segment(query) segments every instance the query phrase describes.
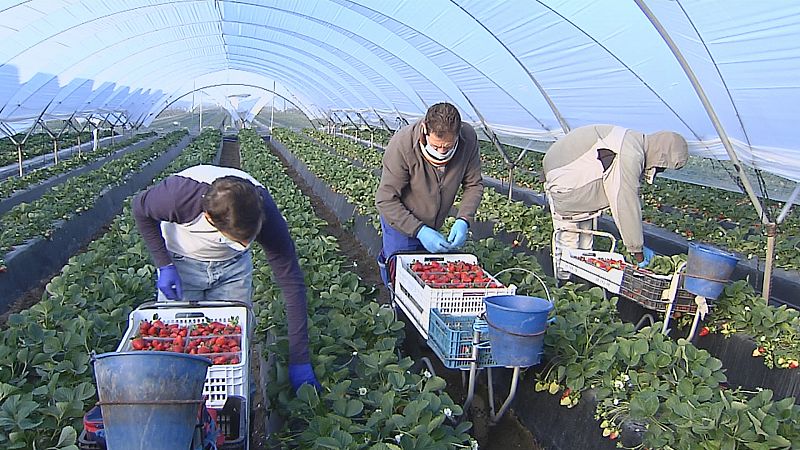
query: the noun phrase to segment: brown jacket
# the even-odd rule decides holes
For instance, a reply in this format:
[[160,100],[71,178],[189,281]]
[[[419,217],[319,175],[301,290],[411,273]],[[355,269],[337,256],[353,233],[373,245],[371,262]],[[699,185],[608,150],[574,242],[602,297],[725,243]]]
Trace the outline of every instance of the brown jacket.
[[424,150],[420,147],[421,131],[421,120],[400,130],[391,138],[384,154],[382,176],[376,196],[376,205],[380,215],[394,228],[413,238],[423,225],[439,230],[453,205],[459,186],[464,188],[457,217],[464,218],[471,225],[482,196],[483,188],[479,148],[476,133],[470,124],[462,123],[457,150],[442,172],[426,161],[422,154]]

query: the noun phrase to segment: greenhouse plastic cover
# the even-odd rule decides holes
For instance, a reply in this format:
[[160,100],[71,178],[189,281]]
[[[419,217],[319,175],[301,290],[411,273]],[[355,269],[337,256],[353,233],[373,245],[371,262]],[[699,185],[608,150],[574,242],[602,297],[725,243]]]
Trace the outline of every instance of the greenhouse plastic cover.
[[[744,164],[800,181],[800,135],[794,127],[800,122],[800,2],[645,0],[488,1],[484,0],[370,1],[273,1],[37,0],[0,2],[0,130],[21,131],[37,121],[117,113],[123,115],[128,126],[147,126],[163,110],[194,92],[205,90],[223,107],[249,121],[274,95],[282,97],[311,117],[325,118],[331,110],[343,111],[357,123],[356,111],[374,122],[379,114],[391,124],[399,114],[410,119],[422,116],[429,105],[446,100],[457,105],[466,120],[479,124],[479,115],[497,132],[539,139],[556,139],[570,129],[593,123],[611,123],[646,132],[664,129],[677,131],[688,139],[694,155],[727,159],[723,143],[726,137]],[[227,95],[247,92],[254,98],[234,106]]]

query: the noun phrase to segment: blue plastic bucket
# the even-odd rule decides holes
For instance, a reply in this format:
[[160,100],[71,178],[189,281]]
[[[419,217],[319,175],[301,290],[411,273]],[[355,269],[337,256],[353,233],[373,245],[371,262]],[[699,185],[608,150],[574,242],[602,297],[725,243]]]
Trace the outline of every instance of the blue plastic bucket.
[[104,426],[107,450],[173,450],[190,448],[200,408],[203,404],[203,386],[211,361],[199,356],[168,352],[141,351],[104,353],[95,357],[94,369]]
[[489,337],[494,360],[500,365],[525,367],[534,365],[540,362],[549,313],[553,310],[553,302],[542,298],[516,295],[500,295],[483,298],[486,308],[486,321],[489,326]]
[[717,299],[728,282],[739,260],[734,254],[706,244],[690,242],[686,267],[686,277],[684,281],[684,289],[693,294],[705,297],[709,299]]

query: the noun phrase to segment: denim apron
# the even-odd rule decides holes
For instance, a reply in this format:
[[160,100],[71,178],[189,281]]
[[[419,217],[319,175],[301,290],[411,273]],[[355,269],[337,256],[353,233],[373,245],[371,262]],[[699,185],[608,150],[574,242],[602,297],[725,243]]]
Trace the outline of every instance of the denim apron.
[[394,281],[396,254],[402,253],[425,252],[425,248],[417,238],[408,236],[396,229],[392,227],[385,221],[383,217],[380,217],[382,232],[382,238],[383,248],[377,258],[378,264],[382,278],[386,286],[391,289]]

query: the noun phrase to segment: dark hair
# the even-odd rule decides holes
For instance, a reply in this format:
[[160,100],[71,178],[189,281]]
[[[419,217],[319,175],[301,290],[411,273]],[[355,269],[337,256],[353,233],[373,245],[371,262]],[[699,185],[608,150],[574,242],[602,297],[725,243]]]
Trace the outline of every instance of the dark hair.
[[246,240],[252,238],[259,230],[263,216],[263,201],[254,184],[248,180],[234,176],[216,178],[203,198],[202,207],[209,216],[215,228],[237,240]]
[[428,134],[432,133],[438,136],[458,135],[461,127],[461,120],[459,112],[454,105],[444,102],[432,105],[427,111],[424,121],[426,125],[426,130]]

